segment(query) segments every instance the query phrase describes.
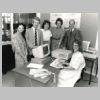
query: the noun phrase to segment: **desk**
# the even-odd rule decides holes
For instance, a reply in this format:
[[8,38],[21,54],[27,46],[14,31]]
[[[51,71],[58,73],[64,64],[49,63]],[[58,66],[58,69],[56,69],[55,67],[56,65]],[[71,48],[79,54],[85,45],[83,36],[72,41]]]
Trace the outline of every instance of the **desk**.
[[[39,78],[34,78],[33,76],[29,75],[29,68],[26,68],[27,64],[26,65],[21,67],[22,68],[16,68],[13,70],[15,74],[15,86],[18,87],[33,87],[31,86],[36,87],[49,87],[53,81],[54,77],[54,75],[52,74],[49,76],[43,79],[42,79],[38,77]],[[47,64],[43,67],[46,69],[47,69],[53,73],[55,73],[57,76],[57,72],[58,74],[60,70],[49,66],[51,62]]]
[[[13,70],[15,73],[15,81],[16,79],[15,86],[21,87],[19,86],[24,87],[28,87],[33,86],[38,87],[42,86],[43,87],[49,87],[53,80],[53,76],[51,74],[51,76],[46,78],[46,79],[35,78],[30,76],[29,73],[29,69],[25,67],[28,65],[24,65],[26,66],[22,66],[21,68],[17,68]],[[86,60],[88,60],[92,62],[92,64],[90,73],[89,82],[89,86],[91,83],[91,78],[92,74],[93,66],[94,63],[97,58],[97,55],[93,54],[86,53],[84,52],[83,54]],[[46,63],[44,66],[44,68],[50,71],[56,75],[56,77],[57,77],[60,70],[61,69],[59,69],[52,67],[49,66],[51,62],[51,59],[50,62]],[[34,83],[35,83],[35,85],[31,84]]]
[[97,53],[95,54],[91,54],[84,52],[83,54],[86,60],[91,61],[92,62],[92,66],[91,67],[89,80],[89,86],[91,84],[91,80],[93,68],[94,64],[97,59]]

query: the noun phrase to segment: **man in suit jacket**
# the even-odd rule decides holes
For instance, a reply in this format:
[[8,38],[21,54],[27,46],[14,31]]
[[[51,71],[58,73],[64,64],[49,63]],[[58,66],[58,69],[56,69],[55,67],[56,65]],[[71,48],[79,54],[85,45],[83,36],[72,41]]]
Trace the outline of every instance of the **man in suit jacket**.
[[36,47],[41,45],[42,43],[43,45],[43,34],[41,30],[39,29],[40,19],[37,17],[35,17],[32,22],[33,26],[30,28],[26,30],[26,34],[25,38],[26,36],[26,41],[28,48],[29,55],[32,57],[32,49]]
[[75,20],[73,19],[72,18],[69,22],[69,26],[66,30],[64,35],[61,40],[59,48],[63,48],[69,50],[73,50],[73,41],[75,40],[79,40],[82,44],[82,38],[81,34],[79,30],[75,28]]

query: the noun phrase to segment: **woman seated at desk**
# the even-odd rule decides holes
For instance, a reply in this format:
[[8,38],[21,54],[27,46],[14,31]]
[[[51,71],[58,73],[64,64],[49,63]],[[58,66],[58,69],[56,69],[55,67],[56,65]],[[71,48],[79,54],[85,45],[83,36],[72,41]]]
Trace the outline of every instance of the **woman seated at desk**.
[[[75,40],[73,44],[73,52],[74,52],[72,56],[71,60],[67,67],[61,70],[58,76],[58,81],[57,86],[60,87],[73,87],[79,78],[80,78],[82,69],[85,67],[85,60],[82,53],[81,54],[82,49],[81,51],[81,45],[80,41],[76,40]],[[63,66],[63,62],[61,62],[62,64]]]

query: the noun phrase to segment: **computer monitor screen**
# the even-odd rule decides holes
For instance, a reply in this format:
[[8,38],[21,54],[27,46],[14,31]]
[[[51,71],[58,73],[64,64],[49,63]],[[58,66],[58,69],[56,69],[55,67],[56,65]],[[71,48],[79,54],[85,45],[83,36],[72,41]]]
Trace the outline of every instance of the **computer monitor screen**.
[[37,58],[42,58],[47,57],[50,53],[49,45],[48,44],[44,44],[42,45],[37,47],[32,50],[33,56]]
[[48,46],[49,45],[43,47],[43,53],[44,55],[48,53]]

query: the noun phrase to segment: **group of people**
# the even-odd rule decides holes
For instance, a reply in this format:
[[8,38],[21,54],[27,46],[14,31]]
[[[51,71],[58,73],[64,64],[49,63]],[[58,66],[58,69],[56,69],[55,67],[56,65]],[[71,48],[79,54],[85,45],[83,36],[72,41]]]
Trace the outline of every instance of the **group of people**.
[[[61,18],[57,18],[56,22],[55,20],[56,27],[52,27],[51,24],[52,23],[48,20],[44,20],[43,24],[42,25],[40,29],[39,27],[40,23],[40,19],[37,17],[35,17],[32,22],[32,26],[33,25],[31,28],[25,29],[25,25],[21,23],[19,25],[18,23],[17,31],[14,35],[12,39],[13,47],[15,54],[16,67],[18,67],[22,66],[33,58],[35,56],[32,53],[32,49],[33,49],[40,45],[47,43],[49,44],[50,48],[51,51],[56,49],[59,48],[63,49],[72,50],[73,51],[73,55],[69,64],[68,67],[61,70],[58,76],[58,86],[68,86],[69,82],[68,84],[65,80],[71,77],[73,78],[73,81],[76,81],[76,78],[78,79],[79,77],[79,75],[82,69],[85,65],[84,57],[83,56],[81,52],[82,52],[82,38],[81,34],[79,30],[75,28],[75,20],[73,19],[72,18],[69,22],[69,26],[66,30],[62,27],[63,25],[63,20]],[[70,84],[69,86],[73,86],[74,84],[74,82],[70,81]],[[76,75],[76,77],[74,80],[74,76]],[[69,77],[68,75],[69,73]]]

